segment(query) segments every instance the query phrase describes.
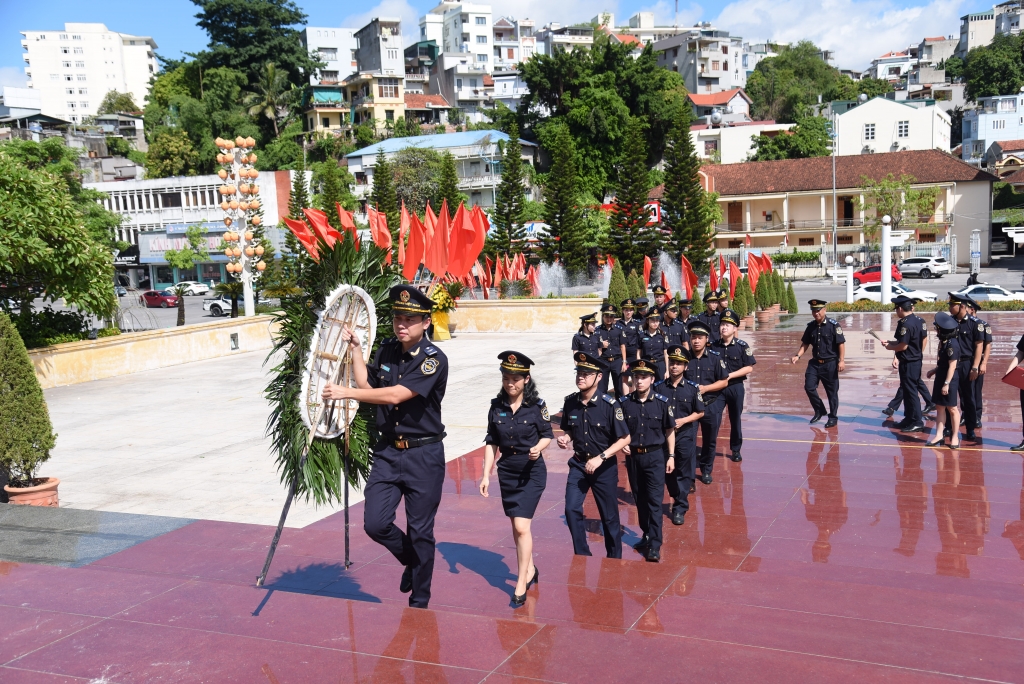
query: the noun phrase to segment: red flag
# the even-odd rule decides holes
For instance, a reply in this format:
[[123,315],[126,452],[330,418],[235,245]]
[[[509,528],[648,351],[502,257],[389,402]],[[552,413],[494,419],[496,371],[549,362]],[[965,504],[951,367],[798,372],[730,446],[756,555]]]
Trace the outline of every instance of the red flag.
[[404,265],[406,256],[405,251],[405,245],[406,237],[409,233],[410,227],[410,217],[403,200],[402,205],[400,219],[400,231],[398,241],[398,263]]
[[[360,246],[360,240],[358,234],[358,230],[354,221],[352,214],[341,207],[340,203],[336,203],[336,208],[338,215],[340,224],[344,230],[352,235],[354,245],[357,251]],[[382,248],[390,250],[391,242],[390,233],[388,233],[387,242],[388,246]],[[386,227],[386,215],[378,214],[384,221]],[[389,257],[387,263],[391,262]],[[371,237],[374,235],[371,230]]]
[[695,297],[698,279],[693,269],[691,264],[685,255],[681,255],[681,288],[686,294],[686,298],[691,299]]
[[466,212],[464,205],[461,201],[454,215],[450,221],[449,226],[448,257],[448,272],[457,277],[461,277],[462,273],[462,269],[465,259],[464,249],[465,247],[465,235],[462,228]]
[[770,273],[774,271],[773,264],[769,255],[767,254],[762,254],[761,261],[761,265]]
[[719,280],[718,275],[716,271],[713,258],[710,260],[709,267],[709,274],[710,286],[711,290],[717,290],[719,285]]
[[607,255],[607,261],[610,268],[614,268],[615,263],[615,259],[611,254]]
[[783,245],[784,247],[788,247],[788,231],[784,236],[784,241]]
[[488,217],[481,207],[475,205],[470,215],[475,232],[470,252],[473,262],[477,262],[479,257],[482,252],[490,225]]
[[416,215],[412,214],[409,218],[409,238],[402,269],[403,277],[408,281],[412,281],[416,274],[424,256],[426,245],[426,228]]
[[735,291],[739,281],[742,276],[738,265],[734,262],[730,260],[729,264],[730,300],[735,299]]
[[341,234],[330,226],[325,213],[317,209],[304,208],[303,212],[314,232],[326,245],[329,249],[333,247],[337,239],[341,239]]
[[316,238],[304,222],[285,218],[283,219],[287,226],[315,261],[319,261],[319,257]]
[[671,299],[673,295],[670,288],[666,272],[662,269],[661,276],[661,286],[665,289],[666,293],[666,299]]
[[761,271],[761,267],[760,262],[754,254],[747,254],[747,276],[751,286],[751,291],[756,291],[757,284]]
[[526,278],[526,262],[525,255],[521,252],[516,255],[514,262],[514,272],[516,281]]
[[652,262],[649,256],[645,256],[644,259],[643,272],[643,276],[645,288],[649,287],[650,281],[650,275],[652,268]]
[[539,271],[535,265],[531,265],[526,277],[530,283],[533,296],[536,297],[541,297],[541,288],[539,276]]
[[507,279],[507,272],[504,266],[502,257],[498,256],[495,265],[493,279],[493,286],[496,288],[500,287],[501,280]]
[[719,256],[719,280],[725,279],[726,271],[726,266],[724,258],[720,253]]
[[749,234],[746,234],[745,239],[745,246],[750,247],[751,245],[751,238]]
[[491,287],[493,280],[492,281],[493,273],[493,262],[489,257],[485,255],[484,260],[485,267],[484,270],[484,279],[482,284],[487,288]]
[[449,242],[449,214],[446,199],[442,205],[435,223],[431,224],[432,213],[428,206],[427,223],[428,235],[430,239],[426,247],[424,262],[428,269],[437,277],[442,276],[446,273],[449,262],[448,246]]

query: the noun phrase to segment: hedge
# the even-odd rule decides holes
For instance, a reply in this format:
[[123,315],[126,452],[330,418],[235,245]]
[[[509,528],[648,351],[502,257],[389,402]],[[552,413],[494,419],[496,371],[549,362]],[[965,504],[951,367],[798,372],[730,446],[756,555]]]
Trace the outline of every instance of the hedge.
[[[845,302],[830,302],[827,308],[828,312],[894,312],[894,305],[890,303],[884,305],[879,302],[864,299],[851,304]],[[979,302],[982,307],[982,314],[986,311],[1024,311],[1024,300],[1013,300],[1004,302]],[[933,302],[919,302],[915,307],[915,312],[935,312],[948,310],[948,302],[944,300]]]

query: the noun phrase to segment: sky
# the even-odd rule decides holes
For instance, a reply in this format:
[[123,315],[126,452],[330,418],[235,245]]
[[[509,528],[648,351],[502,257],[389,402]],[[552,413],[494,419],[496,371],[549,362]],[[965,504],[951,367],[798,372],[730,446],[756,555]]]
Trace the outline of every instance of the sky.
[[[772,40],[791,43],[805,38],[835,52],[837,67],[864,70],[875,56],[916,44],[925,36],[959,35],[959,17],[966,13],[992,8],[992,1],[976,0],[746,0],[698,2],[679,0],[677,16],[673,0],[561,0],[552,5],[549,0],[497,0],[491,3],[495,16],[503,15],[536,20],[538,27],[553,20],[565,23],[588,21],[601,12],[612,11],[619,26],[637,11],[653,11],[658,25],[690,25],[703,20],[750,41]],[[105,0],[99,3],[76,0],[48,0],[43,15],[34,3],[0,0],[4,21],[0,29],[0,85],[25,86],[20,30],[61,30],[64,22],[99,22],[116,31],[154,37],[162,56],[175,57],[204,48],[208,36],[195,25],[196,7],[188,0],[164,0],[159,3],[140,3],[136,0]],[[436,0],[382,0],[365,11],[353,12],[353,3],[330,0],[296,0],[308,17],[308,25],[358,28],[375,16],[399,16],[403,21],[403,32],[410,43],[418,33],[418,17],[437,4]]]

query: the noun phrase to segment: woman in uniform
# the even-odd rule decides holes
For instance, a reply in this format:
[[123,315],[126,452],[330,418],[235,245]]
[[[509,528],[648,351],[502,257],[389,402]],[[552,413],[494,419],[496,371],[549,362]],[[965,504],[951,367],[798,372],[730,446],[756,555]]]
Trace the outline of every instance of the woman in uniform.
[[[951,448],[960,448],[959,435],[960,412],[957,407],[958,389],[957,363],[960,356],[960,348],[957,336],[959,327],[957,320],[945,312],[937,312],[934,321],[939,337],[939,343],[936,368],[929,370],[926,377],[934,377],[933,402],[939,407],[947,407],[950,416]],[[925,444],[930,447],[944,445],[944,435],[946,411],[940,409],[936,411],[936,431],[934,440]],[[955,436],[956,444],[951,441]]]
[[539,572],[533,564],[531,522],[546,484],[547,470],[541,454],[553,437],[549,413],[544,401],[539,398],[537,388],[529,373],[533,361],[520,352],[506,351],[497,356],[501,361],[502,388],[491,404],[488,417],[483,474],[479,487],[482,496],[489,497],[489,479],[497,450],[500,454],[497,470],[504,512],[511,519],[518,560],[518,578],[512,602],[515,607],[523,606],[528,588],[539,581]]
[[640,341],[640,347],[641,357],[649,359],[655,364],[657,371],[656,381],[664,380],[666,376],[668,340],[660,327],[661,323],[660,315],[656,309],[652,308],[648,313],[645,320],[645,326],[641,332]]
[[572,349],[573,353],[582,351],[592,356],[599,357],[601,350],[601,340],[599,336],[595,334],[597,323],[596,314],[593,313],[580,316],[581,324],[578,333],[573,336],[572,343]]

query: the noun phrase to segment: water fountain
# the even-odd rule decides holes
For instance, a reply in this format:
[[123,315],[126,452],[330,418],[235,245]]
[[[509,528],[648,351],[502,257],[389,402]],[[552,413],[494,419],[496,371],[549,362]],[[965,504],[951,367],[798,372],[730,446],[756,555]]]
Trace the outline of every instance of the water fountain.
[[657,280],[652,273],[652,284],[660,284],[660,273],[664,272],[670,289],[674,294],[681,291],[681,265],[665,252],[661,252],[658,256],[656,265],[658,274]]
[[602,299],[607,299],[610,286],[612,267],[606,263],[601,271],[600,278],[600,295]]
[[556,297],[562,297],[564,288],[568,285],[566,273],[564,267],[559,263],[549,264],[541,263],[539,266],[539,277],[541,289],[541,296],[546,297],[553,292]]

